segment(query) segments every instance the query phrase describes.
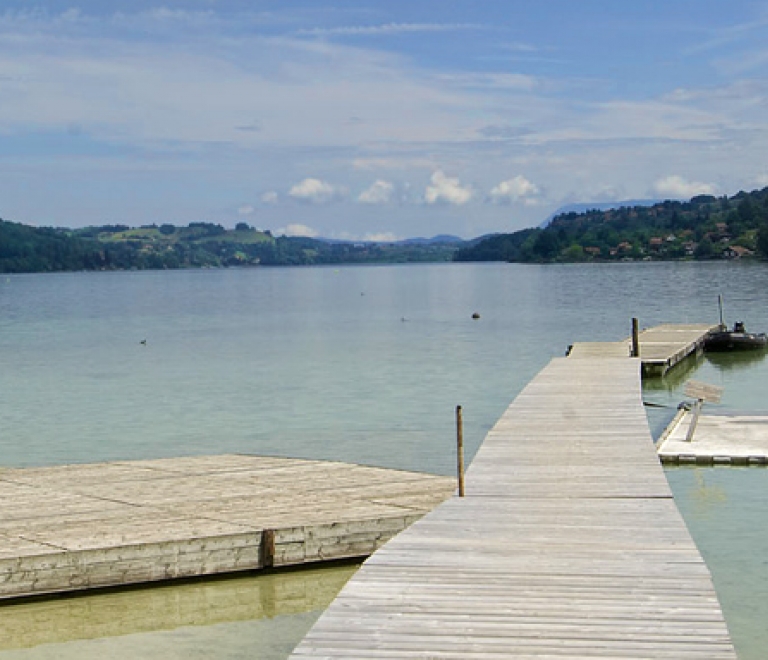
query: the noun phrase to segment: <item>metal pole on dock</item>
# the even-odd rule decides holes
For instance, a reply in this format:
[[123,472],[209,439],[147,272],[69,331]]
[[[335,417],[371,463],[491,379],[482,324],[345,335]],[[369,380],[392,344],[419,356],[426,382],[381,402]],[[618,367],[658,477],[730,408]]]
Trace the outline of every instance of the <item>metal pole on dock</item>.
[[701,410],[704,400],[699,398],[693,405],[692,415],[689,428],[685,440],[687,442],[692,442],[695,430],[698,423]]
[[639,326],[637,318],[632,318],[632,338],[631,357],[639,357],[640,353],[639,348]]
[[718,297],[719,315],[720,329],[725,331],[726,327],[724,321],[723,311],[723,307],[722,294],[719,294]]
[[459,497],[464,497],[464,453],[463,430],[462,408],[460,405],[456,407],[457,443],[457,462],[458,484],[458,493]]

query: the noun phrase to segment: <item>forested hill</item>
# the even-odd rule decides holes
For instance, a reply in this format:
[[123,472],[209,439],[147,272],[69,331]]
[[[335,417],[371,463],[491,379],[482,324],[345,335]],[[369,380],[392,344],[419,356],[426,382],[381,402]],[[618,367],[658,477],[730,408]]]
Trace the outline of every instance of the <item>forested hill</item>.
[[748,193],[741,192],[732,197],[697,196],[687,202],[667,201],[648,206],[623,207],[611,210],[593,210],[582,213],[569,213],[556,216],[546,228],[527,229],[509,234],[498,234],[459,250],[453,258],[457,261],[500,261],[540,263],[627,260],[739,258],[757,256],[768,257],[768,188]]
[[732,197],[697,196],[686,202],[667,201],[652,205],[567,213],[556,216],[546,228],[532,228],[465,242],[450,236],[410,240],[397,243],[347,243],[297,237],[276,237],[240,222],[234,230],[206,222],[193,222],[184,228],[168,224],[131,228],[125,225],[109,225],[79,229],[41,228],[0,220],[0,272],[43,272],[85,270],[157,269],[265,265],[290,265],[451,261],[507,261],[536,263],[671,259],[768,258],[768,188],[749,193],[741,192]]
[[234,229],[227,229],[216,223],[194,222],[183,228],[168,224],[131,228],[125,225],[109,225],[79,229],[41,228],[0,220],[0,272],[43,272],[87,270],[165,269],[265,265],[289,265],[450,261],[462,241],[453,237],[440,237],[395,243],[337,243],[301,237],[273,237],[270,232],[257,230],[242,222]]

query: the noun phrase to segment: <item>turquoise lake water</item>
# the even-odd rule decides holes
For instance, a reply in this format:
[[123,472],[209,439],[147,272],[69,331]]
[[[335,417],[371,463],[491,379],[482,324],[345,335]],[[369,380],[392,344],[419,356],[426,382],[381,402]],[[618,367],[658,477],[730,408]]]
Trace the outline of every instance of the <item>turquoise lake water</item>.
[[[613,341],[628,336],[632,316],[645,327],[664,322],[717,322],[717,294],[723,294],[727,321],[744,320],[750,329],[768,330],[768,265],[715,262],[540,266],[474,264],[53,274],[0,276],[0,465],[25,466],[232,452],[329,459],[448,474],[454,469],[454,408],[462,404],[469,457],[512,399],[538,371],[575,341]],[[768,469],[678,468],[666,471],[680,507],[711,570],[741,658],[762,658],[768,642],[768,533],[760,522],[768,496]],[[210,618],[201,613],[192,627],[182,620],[175,632],[117,630],[112,637],[27,644],[0,650],[0,658],[95,657],[125,636],[141,648],[133,657],[170,657],[161,648],[167,635],[183,638],[196,650],[186,657],[284,658],[319,612],[313,611],[231,622],[218,621],[212,608]],[[763,359],[725,358],[690,363],[667,379],[646,382],[644,399],[661,407],[648,408],[651,430],[657,435],[683,399],[682,384],[690,376],[726,388],[720,410],[768,412],[768,365]]]

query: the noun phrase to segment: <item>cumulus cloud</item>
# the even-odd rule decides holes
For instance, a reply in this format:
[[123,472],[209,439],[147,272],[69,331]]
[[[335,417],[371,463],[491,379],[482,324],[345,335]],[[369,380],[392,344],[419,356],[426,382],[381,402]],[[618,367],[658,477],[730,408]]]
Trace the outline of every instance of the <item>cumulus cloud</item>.
[[364,236],[364,240],[367,242],[396,242],[402,239],[399,236],[391,232],[380,232],[378,233],[369,233]]
[[716,185],[702,182],[689,181],[678,175],[670,175],[655,182],[653,188],[654,192],[659,195],[666,196],[677,199],[685,199],[702,194],[715,194],[717,191]]
[[340,240],[370,243],[389,243],[403,240],[403,237],[391,232],[370,232],[363,235],[343,231],[335,234],[333,237]]
[[306,237],[313,238],[319,235],[317,231],[307,225],[299,224],[290,224],[285,227],[281,228],[275,230],[275,234],[292,237]]
[[469,186],[462,186],[458,178],[447,177],[442,171],[438,170],[431,175],[431,185],[427,186],[425,194],[425,199],[428,204],[445,203],[457,205],[462,205],[470,201],[473,196],[473,189]]
[[316,204],[324,204],[336,200],[343,196],[343,190],[324,181],[314,178],[307,178],[291,187],[288,194],[293,198],[300,201]]
[[384,180],[377,180],[367,189],[360,194],[358,198],[358,202],[369,204],[386,204],[391,200],[394,189],[394,185]]
[[537,186],[522,175],[518,175],[510,179],[501,182],[491,190],[490,194],[492,202],[503,204],[507,204],[518,201],[522,201],[525,203],[530,203],[535,201],[535,196],[539,194],[540,190]]
[[237,209],[237,214],[245,216],[250,215],[255,212],[255,208],[250,204],[246,204],[241,206]]
[[759,188],[768,187],[768,173],[763,173],[754,178],[755,183]]
[[278,203],[278,196],[277,192],[273,191],[269,191],[262,194],[260,198],[261,202],[265,204],[273,205]]

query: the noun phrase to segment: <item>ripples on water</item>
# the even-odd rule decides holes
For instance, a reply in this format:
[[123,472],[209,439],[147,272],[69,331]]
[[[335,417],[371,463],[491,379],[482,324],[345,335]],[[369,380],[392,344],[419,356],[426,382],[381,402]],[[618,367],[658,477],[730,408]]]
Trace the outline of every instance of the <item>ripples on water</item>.
[[[768,330],[768,268],[763,264],[634,263],[630,264],[546,266],[448,264],[409,266],[141,272],[3,276],[0,282],[0,420],[0,464],[17,466],[234,452],[330,459],[449,474],[453,471],[453,409],[463,405],[467,448],[470,457],[516,393],[550,360],[576,341],[615,340],[628,335],[633,315],[646,327],[664,322],[717,322],[717,294],[724,294],[727,321],[745,320],[748,329]],[[766,470],[670,470],[668,474],[680,506],[710,566],[743,657],[757,657],[751,640],[762,639],[765,617],[765,534],[755,521],[763,514]],[[766,412],[763,396],[768,379],[765,361],[703,359],[666,379],[646,383],[645,398],[661,407],[648,409],[652,431],[659,433],[681,400],[682,381],[691,376],[726,388],[722,409]],[[246,622],[177,628],[173,643],[211,633],[195,657],[240,657],[242,639],[256,657],[280,657],[256,639],[278,635],[279,624],[299,635],[312,617],[288,615],[254,623],[252,638],[241,631]],[[81,657],[95,657],[117,631],[88,642],[65,642]],[[699,478],[722,491],[724,499],[701,509]],[[146,647],[141,657],[170,657],[164,649]],[[63,656],[43,654],[60,646],[43,644],[35,658]],[[260,634],[267,620],[276,622],[274,632]]]

